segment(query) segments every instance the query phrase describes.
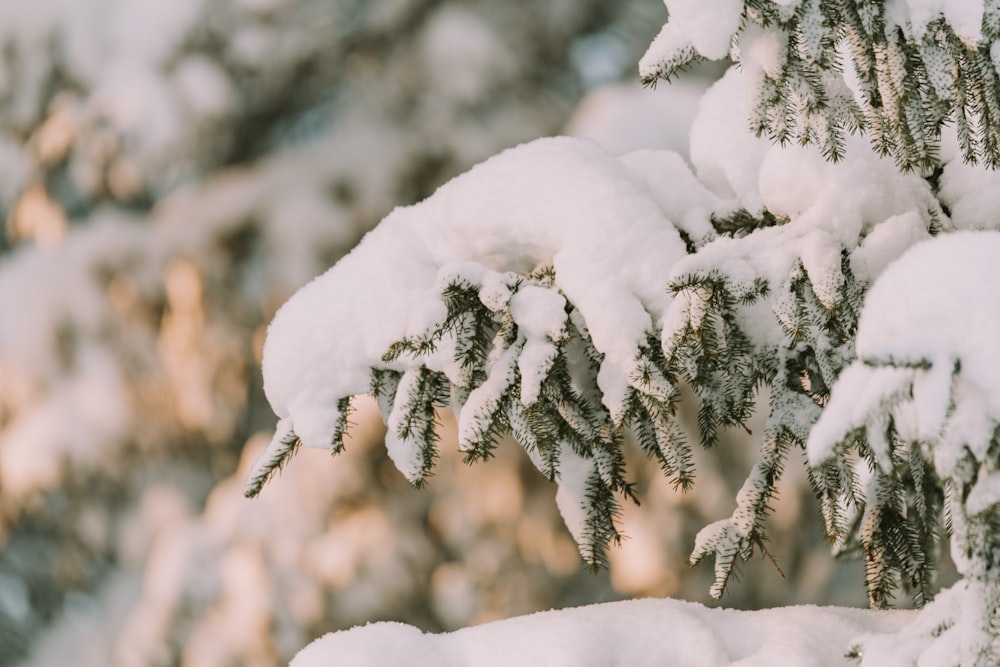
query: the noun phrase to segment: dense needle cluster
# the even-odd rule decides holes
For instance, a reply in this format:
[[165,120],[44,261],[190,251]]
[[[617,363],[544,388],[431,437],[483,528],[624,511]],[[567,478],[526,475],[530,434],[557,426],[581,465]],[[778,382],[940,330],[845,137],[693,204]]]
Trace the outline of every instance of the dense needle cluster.
[[[1000,1],[984,1],[980,25],[952,25],[943,14],[926,20],[900,20],[898,4],[860,0],[803,0],[799,2],[745,1],[739,29],[732,39],[731,57],[759,79],[749,119],[754,131],[781,142],[815,143],[830,160],[843,158],[844,134],[863,127],[877,152],[893,156],[902,170],[928,171],[935,168],[942,126],[954,123],[965,159],[995,167],[1000,165],[1000,81],[996,67],[1000,53]],[[663,48],[649,53],[641,73],[646,84],[670,77],[703,56],[685,34],[667,24],[660,38]]]

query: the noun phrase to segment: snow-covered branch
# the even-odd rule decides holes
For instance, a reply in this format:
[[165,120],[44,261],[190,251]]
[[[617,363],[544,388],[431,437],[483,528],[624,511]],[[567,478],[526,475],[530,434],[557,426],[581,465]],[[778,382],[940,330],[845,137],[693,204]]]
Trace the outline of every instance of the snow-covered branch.
[[646,83],[669,78],[696,59],[731,59],[740,63],[751,85],[748,91],[751,127],[779,142],[815,143],[827,157],[836,160],[844,157],[846,134],[863,127],[877,153],[893,155],[901,169],[931,172],[937,164],[941,126],[954,121],[964,159],[996,167],[1000,162],[1000,79],[995,68],[1000,41],[1000,5],[979,0],[906,1],[886,3],[857,0],[712,0],[667,0],[670,17],[640,63],[640,74]]

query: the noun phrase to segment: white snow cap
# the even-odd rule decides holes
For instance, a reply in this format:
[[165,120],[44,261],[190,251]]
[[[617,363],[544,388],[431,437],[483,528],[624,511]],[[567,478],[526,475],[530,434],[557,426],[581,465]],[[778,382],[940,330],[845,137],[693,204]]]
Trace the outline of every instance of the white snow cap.
[[[413,332],[414,308],[439,291],[438,275],[458,265],[461,275],[480,274],[481,281],[493,274],[553,266],[556,287],[579,309],[596,347],[621,374],[627,377],[639,347],[657,327],[669,300],[667,279],[670,267],[685,254],[685,245],[641,177],[593,142],[565,137],[540,139],[503,152],[449,182],[424,202],[395,210],[344,259],[296,293],[277,313],[268,331],[263,360],[265,392],[277,416],[290,419],[292,428],[306,446],[327,447],[339,416],[336,407],[337,399],[369,392],[369,368],[386,365],[380,360],[390,344]],[[418,363],[404,357],[392,365],[399,371]],[[547,314],[539,326],[550,328]]]
[[708,59],[719,60],[728,55],[733,36],[739,27],[743,8],[743,0],[665,0],[670,19],[693,45],[700,54]]
[[922,39],[929,24],[933,21],[943,17],[963,42],[974,49],[982,39],[982,23],[984,11],[984,3],[980,0],[890,0],[886,5],[887,23],[901,26],[907,34],[917,39]]
[[857,348],[860,359],[872,361],[891,360],[905,364],[930,363],[961,361],[962,374],[990,394],[996,406],[1000,407],[1000,345],[1000,300],[996,288],[996,267],[1000,261],[1000,232],[957,232],[919,243],[890,266],[869,291],[859,322]]
[[[993,231],[959,231],[920,242],[891,264],[868,292],[859,322],[856,344],[859,360],[842,373],[832,391],[830,403],[813,429],[807,446],[810,463],[816,465],[831,454],[834,446],[853,428],[864,425],[888,398],[912,386],[913,415],[908,420],[897,414],[897,426],[910,436],[926,440],[941,440],[935,448],[935,464],[940,475],[950,475],[954,450],[983,440],[973,436],[986,414],[1000,416],[1000,299],[995,288],[995,268],[1000,261],[1000,233]],[[951,376],[959,368],[966,394],[971,388],[976,401],[959,400],[953,416],[946,422],[952,389]]]

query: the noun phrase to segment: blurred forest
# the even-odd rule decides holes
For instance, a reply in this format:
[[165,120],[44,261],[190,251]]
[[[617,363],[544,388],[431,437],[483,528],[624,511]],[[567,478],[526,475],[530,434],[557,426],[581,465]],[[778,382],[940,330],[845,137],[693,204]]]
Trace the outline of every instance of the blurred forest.
[[[283,664],[316,635],[368,621],[395,619],[435,632],[554,607],[649,595],[706,600],[711,568],[688,569],[687,556],[698,528],[731,512],[734,496],[756,451],[739,432],[699,458],[696,491],[680,495],[637,455],[632,470],[644,505],[627,509],[621,521],[628,540],[611,554],[608,572],[587,573],[553,503],[554,491],[515,446],[500,447],[497,460],[466,468],[454,448],[453,421],[442,413],[441,461],[428,488],[414,491],[387,459],[376,409],[360,405],[348,451],[336,458],[305,450],[251,502],[241,495],[244,474],[275,423],[260,388],[260,351],[267,323],[289,294],[341,257],[394,206],[417,202],[449,178],[499,150],[539,136],[566,132],[596,139],[615,152],[662,146],[683,152],[696,100],[718,71],[700,71],[654,91],[638,87],[635,64],[666,17],[660,0],[510,2],[407,0],[0,0],[0,421],[0,665],[210,666]],[[864,605],[861,567],[833,563],[799,466],[791,466],[773,522],[774,552],[788,580],[763,558],[723,600],[726,606],[753,607],[802,602]]]

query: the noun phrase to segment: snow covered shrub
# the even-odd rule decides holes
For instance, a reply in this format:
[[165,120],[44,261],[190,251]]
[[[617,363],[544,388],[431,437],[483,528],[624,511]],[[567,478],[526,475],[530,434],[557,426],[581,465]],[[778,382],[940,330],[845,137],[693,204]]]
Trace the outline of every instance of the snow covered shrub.
[[997,227],[995,216],[1000,117],[1000,3],[938,2],[667,0],[670,19],[639,65],[646,81],[669,77],[698,57],[738,62],[704,95],[690,135],[690,163],[671,151],[641,151],[615,156],[584,140],[543,139],[503,152],[448,183],[420,204],[394,210],[349,256],[301,290],[276,314],[264,347],[265,392],[279,419],[276,434],[249,477],[245,492],[252,496],[300,445],[341,451],[354,396],[373,394],[389,429],[386,444],[394,464],[413,484],[422,484],[438,456],[434,409],[447,406],[459,419],[459,447],[470,461],[489,459],[500,435],[511,433],[543,475],[559,483],[557,503],[587,563],[601,565],[606,544],[619,541],[619,501],[635,498],[623,455],[629,433],[679,488],[693,483],[692,451],[677,424],[678,389],[686,383],[697,394],[700,440],[711,447],[721,427],[746,425],[758,392],[766,388],[770,407],[758,453],[730,516],[701,530],[690,559],[715,558],[714,597],[722,596],[737,563],[766,548],[766,520],[788,457],[809,447],[809,475],[837,550],[864,554],[871,606],[885,607],[901,585],[921,606],[933,597],[943,515],[950,519],[953,555],[964,580],[922,612],[900,636],[861,640],[857,653],[869,665],[886,658],[967,666],[996,664],[997,501],[993,352],[999,335],[988,270],[1000,251],[993,234],[952,234],[960,229]]

